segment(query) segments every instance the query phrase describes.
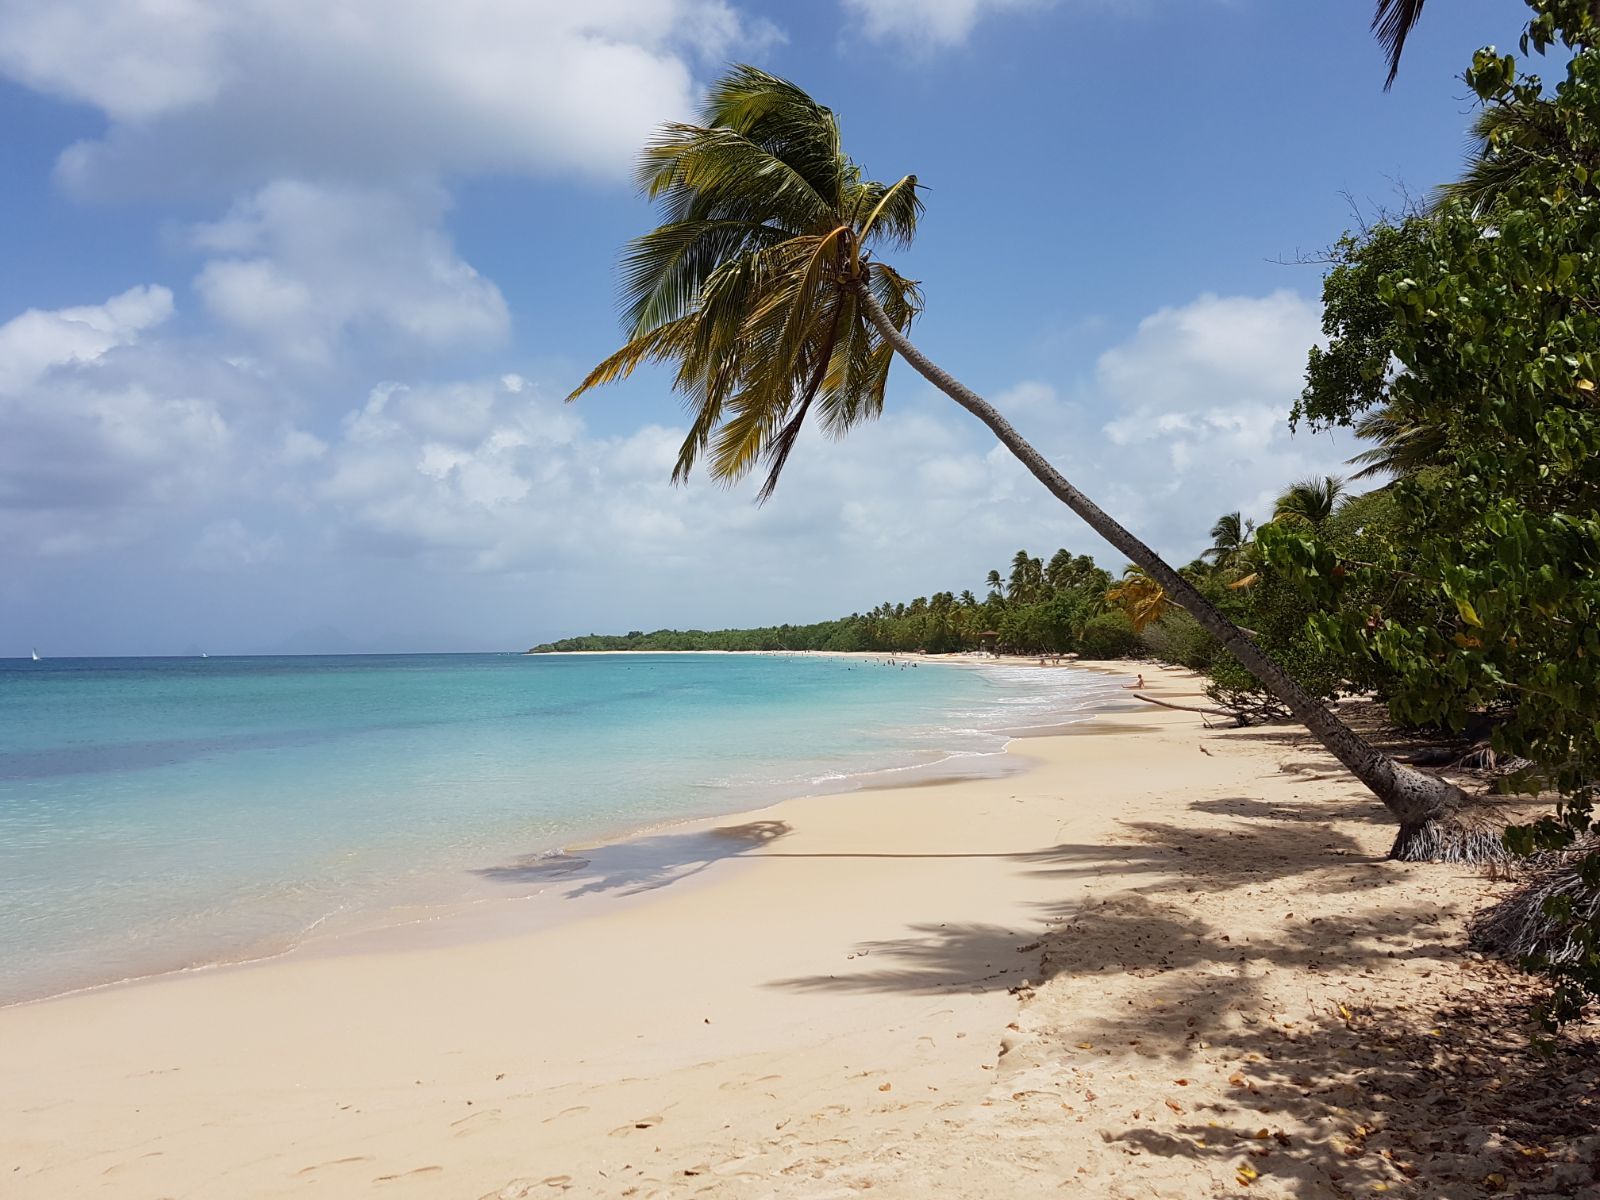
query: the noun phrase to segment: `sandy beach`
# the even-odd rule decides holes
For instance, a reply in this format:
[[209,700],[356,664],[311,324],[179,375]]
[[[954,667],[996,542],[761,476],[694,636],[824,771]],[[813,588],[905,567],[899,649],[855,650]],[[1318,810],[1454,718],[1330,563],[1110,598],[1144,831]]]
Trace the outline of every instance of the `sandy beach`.
[[[1462,954],[1461,921],[1492,887],[1471,869],[1384,862],[1390,832],[1376,803],[1294,730],[1208,730],[1197,715],[1151,708],[1012,743],[1030,769],[1010,775],[795,800],[743,816],[666,830],[614,852],[556,865],[544,898],[568,905],[554,922],[512,905],[307,949],[261,964],[196,972],[0,1010],[0,1193],[9,1198],[383,1196],[954,1196],[1473,1195],[1433,1184],[1515,1170],[1521,1146],[1479,1128],[1472,1097],[1518,1086],[1502,1056],[1483,1058],[1497,1086],[1440,1063],[1475,1027],[1471,1004],[1515,992],[1503,971]],[[1553,1195],[1579,1195],[1588,1145],[1580,1137],[1536,1162]],[[1200,690],[1185,672],[1141,666],[1151,694],[1177,699]]]

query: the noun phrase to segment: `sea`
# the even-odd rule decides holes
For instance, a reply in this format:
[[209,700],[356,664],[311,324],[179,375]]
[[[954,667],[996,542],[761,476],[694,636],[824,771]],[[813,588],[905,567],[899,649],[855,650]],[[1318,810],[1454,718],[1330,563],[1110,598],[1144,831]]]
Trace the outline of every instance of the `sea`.
[[278,954],[305,940],[420,906],[540,890],[539,872],[506,869],[684,820],[743,811],[795,796],[1009,769],[1002,750],[1012,734],[1078,722],[1126,697],[1118,677],[1078,670],[811,655],[449,655],[0,660],[0,1005],[134,978]]

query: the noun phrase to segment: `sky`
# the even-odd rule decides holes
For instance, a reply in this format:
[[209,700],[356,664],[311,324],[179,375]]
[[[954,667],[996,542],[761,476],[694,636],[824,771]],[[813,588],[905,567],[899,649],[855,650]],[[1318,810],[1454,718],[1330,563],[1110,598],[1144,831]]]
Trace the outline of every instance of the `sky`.
[[1372,4],[1267,0],[528,0],[0,0],[0,541],[0,657],[271,651],[511,649],[578,633],[815,621],[938,590],[974,589],[1021,546],[1046,557],[1062,545],[1118,569],[1122,560],[1027,476],[973,419],[897,364],[883,418],[839,443],[807,430],[772,501],[756,506],[753,484],[668,483],[685,417],[661,372],[563,403],[588,368],[617,347],[616,253],[653,220],[630,180],[636,152],[660,121],[691,119],[703,90],[728,62],[751,62],[794,80],[841,115],[846,150],[877,179],[917,173],[928,205],[916,245],[896,260],[928,296],[913,338],[938,362],[990,398],[1081,488],[1165,555],[1188,562],[1224,511],[1267,517],[1273,496],[1298,477],[1341,470],[1349,438],[1287,428],[1320,318],[1318,253],[1360,218],[1456,174],[1473,110],[1459,74],[1479,45],[1514,46],[1525,9],[1509,0],[1456,0],[1424,14],[1393,91],[1368,28]]

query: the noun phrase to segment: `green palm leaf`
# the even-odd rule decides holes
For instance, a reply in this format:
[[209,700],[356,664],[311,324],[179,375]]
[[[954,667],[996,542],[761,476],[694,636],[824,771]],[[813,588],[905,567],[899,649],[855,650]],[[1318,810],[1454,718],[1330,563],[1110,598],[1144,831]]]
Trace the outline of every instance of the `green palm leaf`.
[[684,398],[692,419],[673,473],[680,482],[702,461],[715,479],[731,484],[765,460],[769,472],[758,498],[770,497],[809,416],[817,413],[826,432],[836,436],[881,413],[893,351],[862,304],[859,287],[865,284],[897,330],[907,330],[923,306],[917,285],[873,257],[876,248],[909,245],[922,207],[914,175],[886,184],[870,180],[841,151],[837,117],[787,81],[748,66],[734,68],[711,89],[697,124],[667,124],[641,154],[638,183],[660,209],[664,222],[629,244],[621,259],[621,300],[627,344],[595,368],[570,397],[627,376],[645,362],[676,362],[673,387]]

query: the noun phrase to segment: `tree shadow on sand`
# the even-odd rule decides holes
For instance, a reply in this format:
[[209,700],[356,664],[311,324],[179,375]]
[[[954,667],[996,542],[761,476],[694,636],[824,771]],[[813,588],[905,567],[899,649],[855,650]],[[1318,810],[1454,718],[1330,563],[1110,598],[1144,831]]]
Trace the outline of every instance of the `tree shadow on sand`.
[[1115,1154],[1129,1180],[1143,1157],[1192,1160],[1197,1194],[1263,1194],[1322,1200],[1355,1195],[1600,1197],[1600,1060],[1581,1036],[1563,1041],[1549,1065],[1531,1053],[1526,1019],[1530,983],[1467,955],[1458,915],[1429,901],[1440,867],[1387,862],[1332,822],[1363,818],[1370,805],[1347,794],[1292,807],[1243,797],[1202,800],[1192,807],[1218,818],[1203,829],[1130,821],[1127,844],[1060,846],[1016,857],[1024,869],[1091,885],[1083,901],[1040,906],[1043,934],[974,923],[925,923],[899,938],[861,943],[839,974],[779,980],[773,986],[812,991],[940,993],[1007,988],[1028,999],[1049,979],[1048,1000],[1022,1010],[1029,1029],[1007,1067],[1028,1073],[1014,1099],[1055,1088],[1064,1100],[1085,1103],[1078,1070],[1138,1076],[1146,1093],[1126,1107],[1086,1104],[1100,1135],[1091,1152]]
[[645,836],[576,853],[529,855],[512,863],[476,870],[478,877],[519,887],[561,880],[568,898],[611,892],[629,896],[656,890],[698,875],[717,863],[750,855],[788,835],[792,826],[780,820],[758,820],[740,824]]
[[[1204,812],[1236,805],[1235,822],[1196,829],[1159,822],[1125,822],[1129,841],[1105,844],[1067,844],[1005,856],[1030,875],[1081,884],[1112,876],[1127,895],[1179,897],[1257,887],[1292,877],[1298,891],[1310,897],[1381,887],[1407,868],[1369,852],[1347,834],[1326,826],[1310,836],[1302,825],[1256,814],[1257,801],[1241,798],[1198,802]],[[1052,939],[1087,920],[1109,935],[1104,959],[1082,964],[1085,971],[1157,969],[1174,963],[1234,962],[1240,950],[1224,935],[1215,938],[1176,915],[1168,924],[1146,926],[1150,912],[1125,922],[1094,900],[1087,909],[1077,899],[1037,906],[1035,931],[960,921],[922,923],[902,937],[855,943],[856,960],[870,960],[876,969],[778,980],[772,985],[810,991],[843,991],[935,993],[1013,987],[1023,978],[1040,979],[1041,924]],[[1380,940],[1439,920],[1425,904],[1389,911],[1368,933]],[[1140,948],[1159,944],[1172,947],[1145,961]]]

